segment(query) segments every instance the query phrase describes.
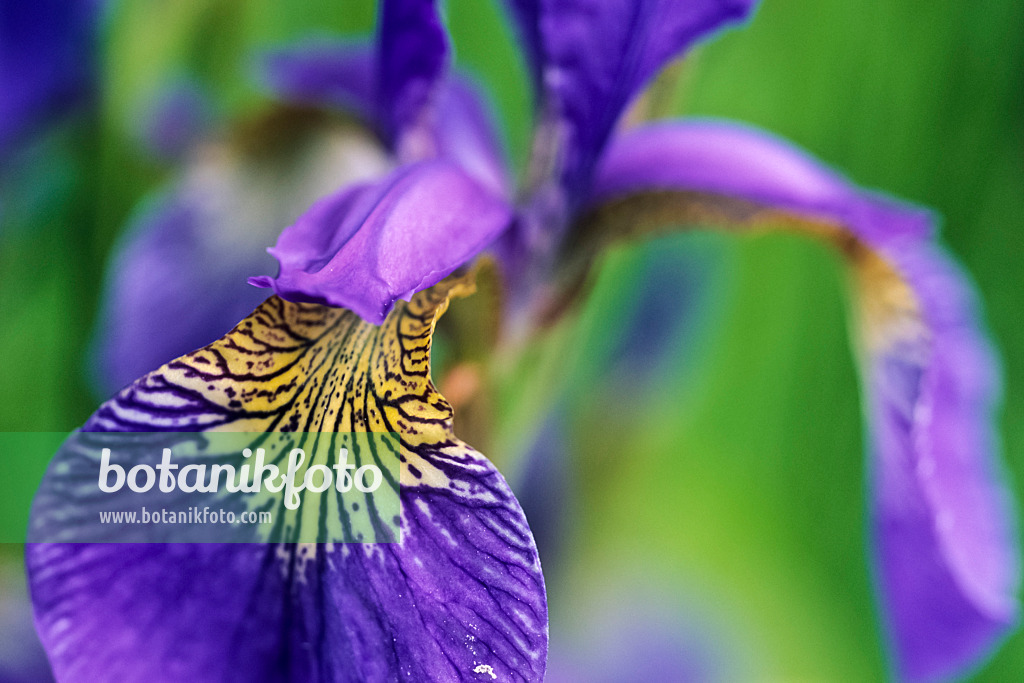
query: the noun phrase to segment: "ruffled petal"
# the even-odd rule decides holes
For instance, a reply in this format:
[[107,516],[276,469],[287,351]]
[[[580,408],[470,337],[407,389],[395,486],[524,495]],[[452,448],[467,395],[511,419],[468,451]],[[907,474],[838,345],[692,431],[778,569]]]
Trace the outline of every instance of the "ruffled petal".
[[547,614],[543,580],[533,539],[521,510],[504,480],[486,458],[452,435],[452,410],[430,381],[429,351],[434,325],[452,297],[467,294],[472,284],[465,277],[451,279],[398,305],[382,326],[371,326],[344,310],[271,298],[223,339],[141,378],[99,409],[83,428],[88,431],[281,431],[296,426],[305,431],[392,431],[401,441],[401,542],[349,545],[29,544],[26,551],[31,593],[41,637],[59,680],[313,682],[369,681],[543,680],[547,646]]
[[510,221],[511,208],[454,165],[445,161],[430,161],[401,167],[380,182],[347,188],[318,202],[292,226],[286,229],[270,252],[281,263],[277,278],[253,277],[249,283],[262,287],[272,287],[277,294],[289,300],[323,303],[348,308],[370,323],[381,324],[399,299],[407,299],[416,292],[431,287],[489,246]]
[[284,227],[316,201],[337,188],[339,183],[361,181],[385,173],[389,164],[375,142],[356,127],[323,114],[282,110],[262,120],[250,131],[229,142],[214,142],[198,148],[178,181],[143,208],[113,252],[94,343],[99,387],[108,395],[154,367],[217,339],[266,298],[266,294],[246,285],[247,276],[274,265],[264,251]]
[[716,29],[746,18],[756,3],[751,0],[508,0],[517,23],[537,82],[544,119],[541,125],[550,129],[543,137],[558,140],[557,152],[563,156],[554,163],[558,178],[569,194],[569,203],[574,206],[615,124],[630,101],[667,61]]
[[739,229],[779,228],[800,231],[827,239],[843,251],[854,274],[868,418],[871,426],[872,513],[877,577],[898,673],[908,679],[927,680],[963,673],[1005,635],[1016,621],[1019,558],[1010,499],[1000,469],[994,414],[1001,393],[995,356],[981,329],[971,285],[953,261],[933,242],[930,218],[925,212],[859,189],[786,144],[757,132],[729,124],[704,123],[652,125],[617,140],[604,160],[594,187],[594,211],[576,236],[583,243],[605,240],[628,229],[634,233],[683,222]]

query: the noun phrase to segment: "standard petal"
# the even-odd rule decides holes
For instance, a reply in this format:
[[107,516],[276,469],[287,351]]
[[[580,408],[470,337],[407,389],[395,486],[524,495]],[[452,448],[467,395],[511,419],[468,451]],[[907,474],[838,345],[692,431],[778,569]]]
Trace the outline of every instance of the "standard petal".
[[485,680],[539,681],[543,678],[547,645],[546,599],[536,549],[523,513],[500,473],[481,455],[452,435],[452,411],[430,382],[429,349],[434,326],[452,296],[465,295],[472,287],[464,277],[453,278],[398,305],[382,326],[371,326],[344,310],[271,298],[223,339],[143,377],[100,408],[84,427],[94,431],[286,431],[394,431],[401,438],[401,542],[389,544],[292,546],[264,545],[90,545],[30,544],[26,550],[32,598],[41,637],[59,680],[180,681],[389,681],[398,678],[420,681]]
[[578,245],[595,244],[621,234],[688,223],[748,230],[771,228],[801,231],[831,241],[846,255],[854,276],[871,442],[876,573],[899,674],[910,679],[929,680],[962,673],[1004,636],[1016,621],[1019,557],[1010,498],[1001,475],[994,416],[1000,397],[997,363],[980,325],[970,284],[955,264],[932,240],[930,218],[925,212],[861,190],[784,143],[757,132],[728,124],[702,122],[651,126],[622,137],[609,151],[594,186],[594,211],[577,232]]
[[397,144],[402,134],[418,122],[435,87],[445,73],[448,57],[447,35],[438,15],[437,0],[382,0],[378,30],[377,77],[377,96],[378,114],[384,126],[385,136]]
[[270,252],[281,263],[277,278],[259,277],[249,279],[255,286],[272,287],[277,294],[289,300],[318,302],[348,308],[370,323],[380,324],[398,300],[410,298],[415,292],[431,287],[489,246],[508,224],[512,213],[508,205],[449,161],[428,161],[401,167],[380,182],[347,188],[318,202],[292,226],[286,229]]
[[358,115],[379,134],[384,143],[395,150],[399,147],[405,134],[420,125],[437,86],[445,77],[449,54],[447,35],[441,22],[435,0],[385,0],[381,5],[374,45],[358,45],[321,40],[268,54],[263,64],[263,80],[283,100],[309,105],[333,106]]
[[[418,97],[405,96],[407,116],[393,121],[389,109],[380,104],[377,91],[376,54],[372,48],[342,43],[319,42],[269,54],[263,63],[263,79],[277,98],[290,103],[334,109],[355,115],[375,132],[395,155],[408,162],[438,157],[448,159],[459,165],[485,187],[502,196],[510,196],[510,186],[504,150],[484,97],[473,82],[461,75],[436,75],[437,81],[427,87],[427,77],[421,74],[419,80]],[[412,101],[420,107],[414,117]]]
[[431,115],[422,133],[430,148],[421,157],[435,156],[455,163],[480,184],[498,196],[511,197],[512,189],[508,171],[507,158],[485,98],[470,80],[462,76],[452,75],[439,88]]
[[617,120],[630,101],[667,61],[716,29],[746,18],[755,4],[755,0],[508,0],[518,25],[536,79],[544,125],[559,143],[556,174],[574,206]]
[[284,227],[316,201],[337,188],[339,183],[362,181],[383,174],[389,165],[378,145],[358,128],[326,114],[282,109],[261,120],[234,140],[213,142],[196,149],[181,178],[140,213],[113,254],[95,335],[99,385],[108,395],[153,368],[220,337],[267,296],[246,284],[247,276],[274,265],[264,251]]

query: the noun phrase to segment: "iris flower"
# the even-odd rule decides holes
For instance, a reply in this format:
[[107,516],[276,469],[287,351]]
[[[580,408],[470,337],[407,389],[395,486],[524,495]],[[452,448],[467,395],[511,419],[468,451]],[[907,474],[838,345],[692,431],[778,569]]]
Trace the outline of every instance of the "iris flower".
[[141,377],[99,408],[83,429],[106,431],[214,430],[397,431],[402,441],[402,543],[382,546],[34,545],[26,553],[38,628],[59,680],[541,680],[547,651],[546,597],[538,556],[526,519],[503,478],[484,456],[454,436],[451,407],[430,382],[430,339],[451,298],[470,294],[481,256],[495,265],[505,291],[502,334],[512,339],[537,334],[572,301],[595,259],[609,244],[697,226],[741,233],[770,230],[797,232],[835,246],[849,265],[870,442],[872,559],[897,676],[918,681],[954,675],[974,663],[1013,627],[1017,613],[1018,554],[992,418],[999,398],[999,375],[967,277],[936,242],[930,213],[855,186],[783,141],[735,123],[666,120],[623,130],[623,113],[667,62],[716,30],[745,20],[753,0],[509,0],[536,90],[536,131],[527,182],[515,191],[471,90],[445,70],[448,45],[433,3],[393,0],[383,4],[376,49],[336,51],[320,47],[282,57],[274,73],[290,97],[354,112],[370,125],[395,165],[383,176],[329,193],[283,231],[272,250],[280,272],[249,280],[275,293],[223,338]]

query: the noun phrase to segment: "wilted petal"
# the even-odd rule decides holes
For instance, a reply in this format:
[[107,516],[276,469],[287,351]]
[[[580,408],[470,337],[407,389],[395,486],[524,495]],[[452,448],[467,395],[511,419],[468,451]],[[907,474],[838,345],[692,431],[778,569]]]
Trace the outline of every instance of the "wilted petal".
[[556,161],[559,178],[574,204],[615,124],[630,101],[667,61],[716,29],[745,18],[756,2],[749,0],[508,0],[519,27],[536,78],[545,125],[554,129],[563,158]]
[[656,125],[625,136],[610,149],[595,185],[595,212],[578,237],[584,243],[600,242],[619,232],[686,223],[745,229],[776,228],[806,232],[834,243],[845,254],[855,276],[863,370],[872,435],[873,521],[881,596],[900,674],[911,679],[929,679],[962,673],[1009,631],[1016,619],[1019,560],[1009,496],[1001,477],[994,417],[1000,391],[996,362],[979,324],[972,288],[954,262],[933,243],[929,216],[924,212],[860,190],[792,148],[763,134],[722,123]]
[[325,114],[281,109],[232,140],[211,143],[196,149],[181,179],[141,211],[113,254],[96,335],[100,386],[107,395],[153,368],[220,337],[267,296],[246,284],[247,276],[274,266],[265,251],[283,228],[316,201],[344,183],[364,180],[384,173],[389,165],[376,143],[356,127]]
[[510,221],[510,207],[454,165],[444,161],[430,161],[401,167],[380,182],[350,187],[318,202],[293,225],[285,230],[271,252],[281,265],[277,278],[257,277],[249,279],[255,286],[272,287],[277,294],[290,300],[318,302],[348,308],[375,325],[383,321],[397,301],[435,284],[489,246]]
[[300,682],[493,680],[538,681],[543,678],[547,645],[546,599],[535,546],[525,519],[506,482],[486,459],[452,434],[452,410],[430,382],[429,351],[434,324],[452,296],[464,295],[471,287],[466,278],[451,279],[398,305],[382,326],[368,325],[344,310],[271,298],[223,339],[143,377],[100,408],[83,429],[95,431],[181,430],[274,431],[297,425],[307,431],[395,431],[401,440],[401,542],[389,544],[292,546],[262,545],[28,545],[27,555],[31,592],[41,636],[59,680]]

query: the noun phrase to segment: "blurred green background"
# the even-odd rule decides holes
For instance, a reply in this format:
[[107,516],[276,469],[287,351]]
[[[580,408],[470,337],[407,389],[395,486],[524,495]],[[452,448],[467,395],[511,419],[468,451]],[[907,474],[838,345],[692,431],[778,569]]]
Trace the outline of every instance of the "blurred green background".
[[[549,575],[553,652],[586,627],[583,608],[643,575],[714,618],[730,634],[720,647],[763,680],[880,680],[887,672],[866,559],[863,429],[856,372],[849,352],[843,272],[838,257],[823,246],[783,235],[740,240],[694,234],[673,239],[665,257],[698,269],[696,305],[687,305],[688,330],[653,380],[625,394],[604,373],[608,332],[622,325],[655,253],[649,248],[621,249],[609,256],[577,324],[538,353],[538,368],[571,358],[561,387],[521,391],[537,410],[563,404],[571,451],[570,480],[578,489],[564,512],[572,522],[558,568]],[[677,114],[728,117],[759,125],[796,142],[860,183],[933,208],[943,217],[943,241],[975,277],[1005,366],[1006,398],[1001,423],[1006,462],[1018,495],[1024,488],[1024,327],[1018,317],[1024,289],[1024,5],[1010,0],[971,3],[925,0],[767,0],[747,28],[726,32],[687,58],[673,101]],[[254,85],[252,54],[309,34],[368,31],[374,19],[373,3],[318,0],[126,1],[114,3],[105,29],[102,107],[93,119],[78,121],[51,135],[47,162],[17,181],[24,197],[0,237],[0,431],[57,431],[77,427],[98,404],[89,384],[85,357],[107,251],[138,201],[174,172],[141,151],[138,120],[153,95],[171,80],[188,74],[209,89],[217,114],[230,119],[259,107],[264,97]],[[525,73],[498,5],[480,0],[452,0],[447,11],[458,63],[480,77],[491,94],[515,162],[522,166],[529,137],[530,105]],[[1014,681],[1024,676],[1024,634],[1017,634],[971,680]],[[508,408],[501,429],[509,435],[534,429],[532,410]],[[515,473],[513,445],[494,458]],[[7,561],[16,563],[19,549],[8,547]]]

